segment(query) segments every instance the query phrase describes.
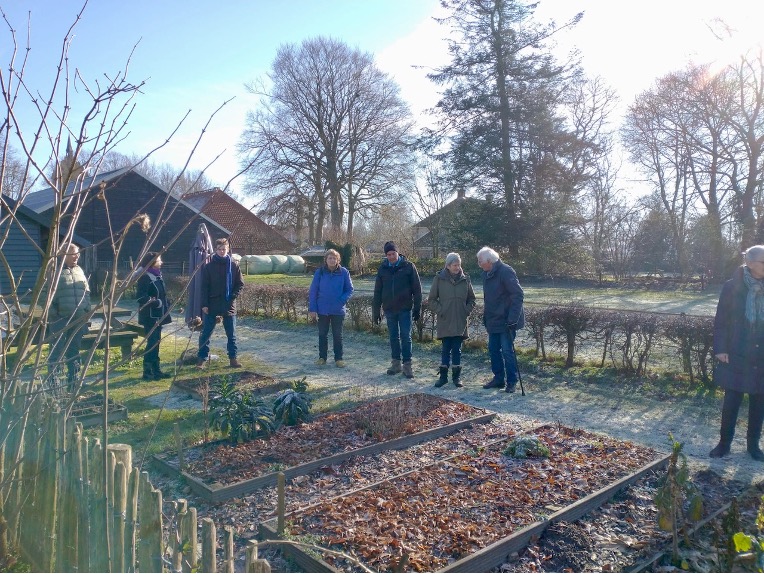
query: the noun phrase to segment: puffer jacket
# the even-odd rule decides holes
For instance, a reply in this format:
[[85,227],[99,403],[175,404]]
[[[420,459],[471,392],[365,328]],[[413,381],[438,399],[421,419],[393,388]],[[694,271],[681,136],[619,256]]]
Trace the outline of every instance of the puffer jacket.
[[414,313],[419,313],[421,306],[422,296],[420,279],[415,265],[407,260],[404,255],[400,255],[397,264],[391,265],[388,260],[384,259],[378,270],[375,283],[374,294],[372,309],[374,319],[380,315],[380,307],[387,312],[394,313],[413,309]]
[[714,321],[713,342],[714,355],[725,353],[729,355],[729,363],[716,362],[713,380],[719,387],[744,393],[759,394],[764,393],[764,325],[758,324],[749,326],[745,313],[747,294],[748,290],[743,279],[743,267],[741,266],[733,274],[732,278],[723,284]]
[[484,309],[484,324],[488,334],[504,332],[510,325],[515,329],[521,329],[524,325],[524,318],[523,301],[524,293],[519,283],[516,273],[512,267],[499,260],[493,264],[491,271],[482,271],[483,283]]
[[[138,279],[136,287],[136,298],[139,305],[139,324],[146,326],[152,326],[159,321],[161,325],[169,324],[172,320],[168,311],[169,305],[163,279],[161,275],[155,275],[147,271]],[[152,298],[156,300],[151,301]]]
[[436,323],[437,327],[437,338],[460,336],[464,339],[468,338],[467,329],[468,317],[475,305],[476,297],[469,276],[462,272],[455,280],[447,270],[443,268],[434,278],[428,297],[428,304],[437,317]]
[[348,270],[340,265],[332,272],[325,264],[315,272],[309,291],[309,311],[318,313],[320,315],[346,315],[346,304],[351,297],[354,290],[351,278]]
[[88,281],[83,270],[80,266],[76,265],[71,268],[64,266],[61,272],[56,291],[53,296],[49,312],[49,316],[52,321],[64,320],[69,321],[74,321],[88,314],[92,308]]

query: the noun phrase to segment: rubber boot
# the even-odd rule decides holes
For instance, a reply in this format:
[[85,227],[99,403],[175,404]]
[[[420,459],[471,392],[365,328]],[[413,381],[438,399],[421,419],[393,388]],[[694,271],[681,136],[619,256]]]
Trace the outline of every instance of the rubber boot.
[[407,361],[402,363],[402,371],[406,378],[412,379],[414,376],[412,368],[412,364],[411,361]]
[[734,435],[742,394],[734,393],[726,390],[722,410],[720,433],[720,440],[716,447],[710,451],[709,458],[720,458],[725,456],[730,453],[730,449]]
[[155,380],[167,379],[173,377],[169,373],[165,373],[161,371],[160,364],[158,360],[152,364],[153,370],[153,375]]
[[143,374],[142,378],[145,380],[154,380],[154,375],[153,364],[149,361],[144,358],[143,365]]
[[400,360],[392,359],[391,365],[387,370],[387,374],[389,375],[393,375],[401,372],[402,371],[401,362]]
[[433,385],[437,388],[441,387],[447,384],[448,380],[448,365],[440,365],[439,368],[439,380]]
[[460,380],[462,368],[461,366],[453,366],[452,369],[452,379],[454,386],[460,388],[464,386]]
[[749,415],[747,437],[747,450],[750,456],[755,460],[760,461],[764,461],[764,452],[760,449],[759,445],[764,417],[764,395],[754,394],[756,395],[749,395]]

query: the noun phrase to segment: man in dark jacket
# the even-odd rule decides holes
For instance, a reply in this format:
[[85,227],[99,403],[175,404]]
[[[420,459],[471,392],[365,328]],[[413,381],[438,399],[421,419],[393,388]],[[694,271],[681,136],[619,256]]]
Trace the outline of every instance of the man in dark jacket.
[[735,270],[730,280],[726,281],[721,290],[714,322],[713,342],[714,354],[717,361],[714,373],[714,383],[725,390],[721,416],[720,441],[708,455],[712,458],[720,458],[729,454],[734,436],[739,411],[744,395],[748,394],[747,452],[755,460],[764,462],[764,453],[759,446],[764,418],[764,323],[764,245],[754,245],[745,251],[743,265]]
[[227,337],[227,352],[231,367],[242,367],[237,358],[237,348],[235,331],[236,323],[236,300],[244,285],[241,271],[237,263],[233,260],[228,252],[229,248],[227,239],[217,239],[215,253],[211,259],[201,270],[201,304],[203,324],[199,340],[199,347],[196,366],[201,369],[209,356],[209,341],[216,324],[216,318],[222,315],[222,321]]
[[375,324],[381,324],[381,309],[384,309],[390,340],[392,362],[386,373],[391,375],[401,372],[408,378],[413,378],[412,362],[412,341],[411,337],[412,321],[419,321],[422,296],[420,279],[416,267],[403,256],[399,254],[396,245],[389,240],[384,246],[386,258],[379,267],[376,278],[372,314]]
[[488,334],[488,347],[493,378],[482,387],[486,389],[504,387],[507,393],[514,393],[518,377],[517,363],[514,348],[514,341],[517,330],[524,327],[523,292],[514,269],[501,261],[497,253],[489,247],[484,247],[477,253],[478,263],[482,270],[484,305],[484,324]]

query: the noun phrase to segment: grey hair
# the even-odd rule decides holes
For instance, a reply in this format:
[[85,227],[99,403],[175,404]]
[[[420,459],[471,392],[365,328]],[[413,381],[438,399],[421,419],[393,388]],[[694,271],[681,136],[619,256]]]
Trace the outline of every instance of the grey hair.
[[746,263],[757,261],[764,261],[764,245],[755,245],[748,248],[744,253],[744,259]]
[[452,263],[457,262],[461,264],[461,258],[459,254],[455,252],[451,252],[446,256],[445,261],[445,266],[447,267],[452,264]]
[[479,263],[486,262],[490,263],[494,263],[500,259],[500,258],[497,252],[489,247],[485,246],[479,250],[477,254],[477,258]]

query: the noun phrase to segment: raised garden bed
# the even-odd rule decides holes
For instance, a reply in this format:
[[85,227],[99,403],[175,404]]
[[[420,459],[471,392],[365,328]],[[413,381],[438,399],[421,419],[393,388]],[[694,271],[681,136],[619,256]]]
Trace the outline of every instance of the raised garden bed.
[[[275,393],[290,387],[291,383],[287,381],[278,381],[271,377],[247,371],[236,373],[232,373],[224,376],[230,379],[240,390],[249,390],[258,395],[265,395]],[[223,376],[218,375],[210,377],[209,381],[204,377],[197,377],[192,379],[180,380],[175,380],[173,385],[176,389],[187,392],[191,397],[197,400],[203,400],[204,387],[208,384],[211,391],[218,384]]]
[[283,472],[287,478],[308,474],[318,469],[330,466],[357,455],[367,455],[393,449],[399,449],[450,434],[460,429],[492,420],[497,415],[486,410],[427,394],[413,394],[367,403],[351,410],[323,415],[310,422],[291,427],[283,426],[270,438],[235,445],[222,441],[198,446],[184,451],[184,470],[179,472],[177,455],[154,456],[160,468],[171,474],[182,474],[194,493],[208,500],[218,502],[242,495],[277,483],[279,472]]
[[[507,555],[522,548],[554,522],[575,520],[595,508],[644,475],[667,464],[668,456],[659,456],[653,450],[582,431],[548,425],[534,431],[551,452],[549,459],[517,459],[502,454],[510,439],[495,442],[474,452],[461,454],[429,466],[292,513],[286,516],[289,539],[309,535],[310,542],[355,556],[373,571],[391,571],[402,568],[407,571],[487,571],[502,564]],[[295,547],[286,547],[298,563],[308,571],[358,570],[355,566],[331,556],[320,559]],[[275,538],[276,518],[260,524],[260,535],[265,538]]]
[[[101,425],[103,422],[103,397],[100,395],[84,395],[78,398],[72,407],[70,417],[83,425],[84,428]],[[120,404],[116,403],[110,398],[108,401],[108,422],[116,422],[128,419],[128,411],[126,407]]]

